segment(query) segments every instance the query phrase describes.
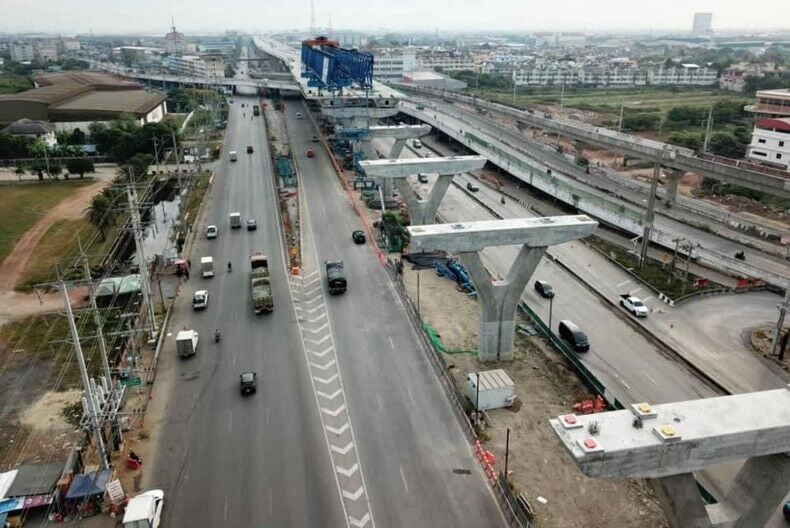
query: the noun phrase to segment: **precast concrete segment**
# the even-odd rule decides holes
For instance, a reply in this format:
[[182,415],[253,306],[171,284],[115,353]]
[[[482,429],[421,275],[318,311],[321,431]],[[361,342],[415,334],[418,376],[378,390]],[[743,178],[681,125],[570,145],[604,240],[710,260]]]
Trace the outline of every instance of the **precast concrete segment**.
[[668,179],[668,184],[666,188],[664,200],[665,207],[670,207],[677,195],[677,191],[680,178],[685,174],[685,171],[676,169],[669,169],[665,171]]
[[585,215],[567,215],[561,216],[534,218],[518,218],[502,220],[480,221],[446,224],[437,224],[407,227],[411,238],[411,250],[416,251],[428,251],[443,250],[453,252],[474,252],[492,246],[523,245],[534,247],[545,247],[583,238],[593,233],[598,223]]
[[434,223],[438,208],[444,196],[452,181],[453,175],[448,173],[447,175],[439,175],[429,193],[427,199],[421,200],[415,195],[406,178],[383,178],[385,182],[390,182],[394,180],[396,186],[407,205],[409,212],[411,225],[422,225]]
[[482,156],[451,156],[453,157],[421,158],[370,160],[361,161],[360,165],[368,175],[380,177],[404,177],[411,174],[423,173],[458,174],[480,169],[484,166],[487,160]]
[[[709,465],[731,460],[765,456],[790,452],[790,385],[781,389],[657,405],[634,404],[628,409],[586,416],[564,415],[550,421],[553,429],[583,472],[590,477],[655,478],[703,470]],[[790,482],[790,475],[785,475],[785,483]]]
[[778,505],[782,504],[790,488],[790,453],[782,453],[773,455],[750,458],[739,471],[729,489],[725,501],[733,508],[740,512],[740,516],[734,526],[736,528],[747,528],[757,526],[764,526]]
[[383,126],[371,126],[367,128],[367,136],[371,139],[385,138],[406,139],[418,138],[426,135],[430,133],[431,127],[425,123],[420,125],[405,125]]
[[546,247],[532,247],[524,245],[503,280],[491,281],[478,251],[460,253],[461,260],[468,270],[478,290],[481,303],[480,334],[478,360],[483,361],[511,360],[513,356],[515,333],[515,312],[522,292],[546,251]]

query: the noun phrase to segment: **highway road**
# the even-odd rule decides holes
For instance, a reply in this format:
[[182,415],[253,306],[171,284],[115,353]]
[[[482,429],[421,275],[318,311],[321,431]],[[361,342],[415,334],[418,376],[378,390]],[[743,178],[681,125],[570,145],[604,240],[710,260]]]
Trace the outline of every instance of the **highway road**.
[[[287,283],[273,182],[262,118],[251,119],[249,106],[257,99],[237,96],[231,110],[222,159],[215,164],[216,177],[202,217],[193,226],[201,232],[207,223],[219,226],[219,237],[211,241],[199,236],[192,253],[193,269],[178,298],[160,363],[154,396],[167,402],[157,437],[155,461],[146,476],[148,486],[165,490],[165,525],[200,528],[210,526],[341,526],[345,524],[304,360]],[[247,260],[253,250],[267,253],[272,274],[275,311],[269,315],[255,316],[250,307]],[[202,333],[196,357],[182,360],[175,356],[175,333],[186,326]],[[258,220],[258,231],[230,230],[228,214],[235,211]],[[250,370],[258,372],[258,393],[244,397],[240,396],[238,375]],[[209,308],[201,313],[190,311],[191,292],[202,287],[210,292]],[[202,255],[214,256],[218,274],[212,279],[200,279],[197,264]],[[239,150],[239,162],[228,162],[227,151]],[[221,328],[222,340],[218,345],[213,342],[213,328]],[[233,261],[233,273],[225,272],[225,262]],[[254,154],[244,152],[247,145],[254,145]]]
[[[519,149],[521,156],[535,158],[539,163],[568,164],[567,159],[560,155],[547,152],[544,148],[528,143],[523,137],[480,115],[468,113],[454,106],[441,104],[431,99],[431,107],[425,110],[431,115],[436,115],[436,120],[450,130],[472,130],[479,134],[482,132],[491,138],[495,138],[508,143],[503,150]],[[681,237],[686,238],[726,257],[731,257],[737,252],[745,249],[747,253],[747,262],[763,270],[774,273],[790,281],[787,262],[781,258],[761,252],[708,232],[660,215],[655,216],[655,230],[669,234],[672,238]],[[575,185],[583,188],[590,193],[604,198],[608,201],[625,205],[626,202],[596,189],[587,186],[577,181]],[[408,112],[413,105],[406,103],[400,107]]]
[[309,118],[297,119],[296,112],[309,115],[300,103],[292,102],[286,106],[286,115],[301,176],[302,193],[308,212],[308,220],[302,224],[314,242],[305,248],[305,275],[309,276],[311,266],[326,259],[344,259],[350,289],[343,295],[325,298],[348,409],[356,440],[355,445],[364,474],[373,517],[378,526],[474,527],[502,525],[501,516],[467,441],[420,343],[406,316],[405,309],[370,245],[358,246],[351,242],[351,231],[361,226],[323,148],[316,148],[316,158],[305,157],[305,148],[317,146],[308,139],[316,132]]

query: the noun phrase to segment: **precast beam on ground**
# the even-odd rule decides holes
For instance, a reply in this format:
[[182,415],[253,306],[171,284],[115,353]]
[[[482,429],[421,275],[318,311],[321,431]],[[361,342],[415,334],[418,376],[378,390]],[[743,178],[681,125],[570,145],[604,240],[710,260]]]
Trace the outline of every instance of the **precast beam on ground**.
[[567,215],[561,216],[534,218],[520,218],[500,220],[467,222],[448,224],[437,224],[407,227],[411,238],[410,245],[413,251],[430,251],[443,250],[453,252],[466,252],[479,251],[491,246],[524,245],[531,247],[544,247],[559,244],[591,235],[599,223],[585,215]]
[[[790,452],[790,385],[781,389],[657,405],[635,404],[628,409],[583,416],[563,415],[550,421],[552,427],[582,471],[591,477],[657,478],[703,470],[710,465],[731,460],[766,456]],[[785,475],[785,482],[790,488],[790,475]],[[596,431],[593,435],[590,430],[594,422]]]
[[448,157],[368,160],[361,161],[360,165],[368,175],[387,178],[402,178],[412,174],[425,173],[437,173],[441,175],[450,174],[459,174],[480,169],[485,165],[487,159],[482,156],[454,156]]

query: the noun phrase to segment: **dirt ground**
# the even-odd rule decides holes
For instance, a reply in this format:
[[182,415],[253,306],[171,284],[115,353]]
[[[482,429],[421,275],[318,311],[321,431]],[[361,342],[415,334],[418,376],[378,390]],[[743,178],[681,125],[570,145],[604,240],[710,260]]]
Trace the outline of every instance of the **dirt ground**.
[[[508,468],[517,491],[525,496],[535,511],[536,526],[542,528],[561,528],[583,525],[587,528],[634,527],[643,528],[665,528],[669,525],[651,489],[644,482],[588,478],[581,473],[549,426],[548,419],[572,410],[573,403],[590,396],[566,364],[541,338],[518,335],[516,359],[507,363],[482,365],[471,353],[455,353],[446,358],[457,380],[463,380],[467,373],[482,369],[504,368],[515,382],[521,401],[511,409],[500,409],[489,412],[491,427],[485,430],[486,446],[497,458],[496,469],[503,470],[506,432],[510,428],[510,448]],[[468,350],[476,348],[479,319],[478,303],[455,289],[454,283],[430,270],[420,272],[420,307],[423,318],[438,331],[448,350]],[[404,283],[411,298],[416,301],[416,274],[408,262],[404,262]],[[545,499],[545,505],[538,497]]]
[[[772,355],[773,335],[774,326],[764,326],[752,330],[750,338],[753,351],[757,354],[764,358],[770,359],[786,371],[790,371],[790,344],[785,352],[784,359],[780,362],[778,357]],[[790,331],[790,327],[787,325],[783,326],[785,332]]]

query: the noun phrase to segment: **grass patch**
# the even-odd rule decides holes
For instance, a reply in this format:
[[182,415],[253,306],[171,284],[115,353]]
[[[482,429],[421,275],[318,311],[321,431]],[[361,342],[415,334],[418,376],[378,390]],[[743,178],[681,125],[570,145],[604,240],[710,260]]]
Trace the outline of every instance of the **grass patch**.
[[56,182],[4,185],[0,186],[0,261],[4,260],[9,254],[20,237],[31,228],[53,207],[62,200],[77,190],[81,186],[91,182],[85,181]]
[[194,183],[193,188],[189,194],[184,207],[184,215],[183,217],[187,223],[193,223],[203,200],[208,189],[210,177],[210,173],[206,172],[200,175]]
[[28,78],[24,76],[7,73],[0,74],[0,94],[12,94],[28,90],[34,88],[32,81]]
[[683,268],[685,260],[679,255],[678,263],[674,275],[671,272],[670,264],[664,264],[649,257],[643,268],[639,267],[637,257],[619,246],[613,244],[595,236],[591,236],[587,240],[594,246],[622,266],[628,269],[644,282],[673,299],[677,299],[687,294],[698,291],[703,291],[724,288],[719,284],[711,282],[702,288],[695,287],[695,282],[702,277],[689,273],[685,282],[680,272]]

